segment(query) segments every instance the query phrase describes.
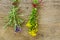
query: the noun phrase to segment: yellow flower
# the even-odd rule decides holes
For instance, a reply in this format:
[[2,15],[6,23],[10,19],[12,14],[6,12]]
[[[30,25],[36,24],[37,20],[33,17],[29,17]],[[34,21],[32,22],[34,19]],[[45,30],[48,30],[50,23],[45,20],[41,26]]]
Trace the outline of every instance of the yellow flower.
[[31,26],[30,21],[28,21],[26,25],[27,27],[31,27],[32,25]]
[[38,29],[37,28],[32,31],[37,32],[38,32]]
[[30,35],[34,37],[37,35],[33,30],[29,32]]

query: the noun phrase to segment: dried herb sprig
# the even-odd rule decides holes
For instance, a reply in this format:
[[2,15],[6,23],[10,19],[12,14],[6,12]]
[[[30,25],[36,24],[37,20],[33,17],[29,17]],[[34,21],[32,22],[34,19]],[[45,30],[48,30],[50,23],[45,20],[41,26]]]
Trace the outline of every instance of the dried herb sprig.
[[26,25],[29,29],[29,34],[32,36],[36,36],[38,31],[38,27],[37,18],[38,6],[39,3],[38,0],[31,0],[33,1],[32,6],[33,6],[31,14],[28,21]]
[[23,21],[20,17],[19,19],[18,8],[19,10],[18,6],[18,2],[20,1],[16,0],[11,0],[13,1],[11,11],[9,13],[9,21],[5,26],[6,28],[9,24],[9,26],[14,26],[14,30],[17,32],[21,30],[21,23],[23,23]]

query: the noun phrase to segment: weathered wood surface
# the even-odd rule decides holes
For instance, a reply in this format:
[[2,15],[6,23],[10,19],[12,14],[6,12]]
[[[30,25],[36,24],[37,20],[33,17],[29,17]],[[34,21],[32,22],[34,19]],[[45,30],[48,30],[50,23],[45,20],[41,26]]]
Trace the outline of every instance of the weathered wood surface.
[[7,0],[0,0],[0,40],[60,40],[60,0],[43,0],[43,5],[41,9],[39,11],[38,21],[39,23],[39,31],[37,37],[32,37],[29,35],[28,34],[28,30],[27,32],[28,28],[25,26],[27,19],[28,21],[28,17],[31,12],[32,7],[31,2],[31,0],[22,0],[20,1],[20,5],[19,5],[22,11],[20,15],[21,15],[21,16],[25,21],[23,25],[22,26],[22,31],[17,33],[15,33],[12,27],[10,27],[7,29],[3,29],[3,27],[6,23],[4,22],[7,21],[7,18],[4,18],[8,16],[8,12],[10,11],[11,5],[11,1]]

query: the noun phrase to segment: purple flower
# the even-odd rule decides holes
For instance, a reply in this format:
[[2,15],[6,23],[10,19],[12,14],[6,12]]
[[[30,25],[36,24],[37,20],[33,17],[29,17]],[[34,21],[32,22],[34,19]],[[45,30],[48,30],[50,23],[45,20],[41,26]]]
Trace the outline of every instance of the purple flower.
[[18,26],[16,26],[16,28],[15,32],[21,31],[21,28]]

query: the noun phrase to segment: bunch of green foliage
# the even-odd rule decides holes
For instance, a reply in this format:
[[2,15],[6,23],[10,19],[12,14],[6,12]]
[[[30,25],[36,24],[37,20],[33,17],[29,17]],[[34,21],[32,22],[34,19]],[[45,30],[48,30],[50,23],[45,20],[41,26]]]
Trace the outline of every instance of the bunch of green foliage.
[[[18,10],[19,9],[18,6],[14,5],[12,5],[11,11],[9,13],[9,20],[7,24],[6,23],[5,28],[8,26],[13,26],[15,31],[17,32],[20,31],[21,27],[21,23],[23,23],[23,20],[19,17]],[[12,3],[18,2],[18,0],[11,0],[14,2]]]

